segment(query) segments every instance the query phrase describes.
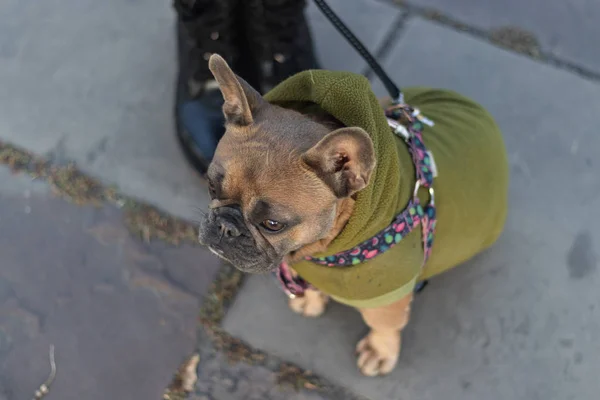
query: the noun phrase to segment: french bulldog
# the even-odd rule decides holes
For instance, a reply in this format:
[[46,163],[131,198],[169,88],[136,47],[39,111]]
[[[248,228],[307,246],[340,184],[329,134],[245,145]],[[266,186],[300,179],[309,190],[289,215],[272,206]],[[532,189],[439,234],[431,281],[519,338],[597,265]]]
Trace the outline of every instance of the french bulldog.
[[[209,66],[224,97],[223,109],[226,131],[219,143],[207,173],[210,198],[209,211],[200,223],[199,240],[218,256],[247,273],[272,273],[283,261],[291,265],[308,256],[323,252],[343,229],[353,213],[357,194],[367,186],[377,165],[373,143],[368,133],[361,128],[344,125],[333,117],[318,110],[303,112],[269,103],[254,89],[234,73],[221,56],[211,55]],[[401,332],[409,321],[413,292],[384,307],[357,308],[370,331],[356,346],[358,368],[366,376],[384,375],[392,371],[398,361],[401,345]],[[289,306],[294,311],[308,317],[317,317],[323,313],[329,298],[327,294],[311,288],[303,296],[290,299]]]

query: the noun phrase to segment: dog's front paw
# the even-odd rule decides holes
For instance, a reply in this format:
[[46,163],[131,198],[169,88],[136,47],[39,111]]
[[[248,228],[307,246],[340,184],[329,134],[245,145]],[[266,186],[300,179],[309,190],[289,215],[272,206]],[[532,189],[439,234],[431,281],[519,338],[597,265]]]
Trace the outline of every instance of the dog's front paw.
[[356,348],[357,356],[357,365],[361,372],[366,376],[372,376],[385,375],[389,373],[394,369],[399,357],[401,345],[401,336],[400,332],[389,332],[383,333],[372,331],[358,343]]
[[324,312],[329,299],[328,296],[317,290],[309,289],[305,291],[304,296],[290,299],[289,306],[293,311],[306,317],[320,317]]

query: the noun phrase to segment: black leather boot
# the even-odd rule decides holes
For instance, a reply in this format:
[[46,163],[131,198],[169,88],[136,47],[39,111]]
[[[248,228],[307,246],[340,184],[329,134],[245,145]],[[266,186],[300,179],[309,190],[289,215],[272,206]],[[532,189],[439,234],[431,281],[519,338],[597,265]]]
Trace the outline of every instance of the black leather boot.
[[245,42],[245,33],[238,28],[244,17],[240,0],[174,0],[174,6],[178,14],[177,31],[179,70],[177,84],[175,107],[175,116],[177,135],[186,156],[200,173],[204,174],[212,158],[218,142],[224,133],[224,118],[222,112],[222,96],[214,79],[208,68],[208,60],[211,54],[218,53],[227,60],[236,73],[253,85],[259,85],[259,68],[254,61],[247,59],[244,55],[248,46]]
[[306,0],[264,0],[265,8],[265,25],[269,36],[271,62],[270,74],[263,74],[263,82],[271,86],[275,85],[297,73],[306,70],[319,68],[314,51],[311,33],[305,16]]
[[306,0],[248,0],[245,2],[247,18],[246,30],[255,50],[260,59],[262,78],[262,90],[265,92],[287,78],[301,71],[319,68],[313,48],[311,33],[305,16]]

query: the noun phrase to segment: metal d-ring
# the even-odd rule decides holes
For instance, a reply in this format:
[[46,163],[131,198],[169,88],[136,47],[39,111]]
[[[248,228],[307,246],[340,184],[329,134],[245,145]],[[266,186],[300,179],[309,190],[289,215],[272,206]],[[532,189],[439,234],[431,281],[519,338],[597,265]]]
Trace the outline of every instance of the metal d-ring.
[[[429,204],[431,205],[435,205],[435,192],[432,186],[431,185],[428,189],[430,200]],[[418,192],[421,186],[421,182],[418,178],[415,185],[414,193],[413,191],[413,196],[415,199],[418,195]]]

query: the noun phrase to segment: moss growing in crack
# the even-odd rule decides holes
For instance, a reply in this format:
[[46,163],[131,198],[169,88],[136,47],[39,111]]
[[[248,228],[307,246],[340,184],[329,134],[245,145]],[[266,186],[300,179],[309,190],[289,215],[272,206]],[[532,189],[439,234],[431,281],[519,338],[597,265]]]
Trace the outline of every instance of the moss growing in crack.
[[309,371],[306,371],[294,365],[282,363],[276,372],[276,380],[278,384],[285,386],[290,386],[296,390],[300,390],[304,389],[311,390],[323,390],[325,387],[321,381]]
[[213,327],[212,329],[208,328],[208,332],[216,349],[222,352],[226,357],[229,362],[234,363],[243,362],[254,365],[262,365],[266,359],[266,355],[259,351],[250,347],[239,339],[235,338],[228,334],[219,327]]
[[125,218],[125,223],[130,231],[147,242],[156,239],[162,240],[174,245],[178,245],[184,242],[188,242],[192,244],[197,244],[197,230],[194,225],[184,220],[168,215],[154,207],[129,200],[124,204]]
[[29,169],[31,163],[33,159],[31,155],[18,149],[0,142],[0,163],[7,165],[13,172],[17,172],[24,169]]
[[535,35],[527,31],[517,27],[512,27],[502,27],[491,31],[489,35],[491,41],[499,46],[536,58],[541,57],[541,52],[539,42],[535,36]]
[[111,203],[123,208],[126,225],[132,233],[147,241],[154,239],[159,239],[175,245],[185,242],[197,244],[197,235],[195,226],[187,221],[168,215],[154,207],[134,200],[119,193],[115,187],[105,186],[99,181],[78,170],[75,164],[61,165],[52,165],[47,161],[28,152],[0,141],[0,164],[6,165],[15,173],[25,173],[35,179],[39,178],[47,181],[55,194],[78,205],[91,205],[100,206],[104,203]]
[[424,9],[421,13],[423,17],[453,27],[454,29],[467,32],[473,30],[468,25],[455,20],[434,9]]
[[243,280],[243,274],[228,264],[223,262],[217,277],[211,286],[210,290],[204,301],[200,314],[200,321],[207,327],[215,327],[219,326],[227,308],[235,296],[241,285]]
[[118,196],[116,191],[112,188],[106,188],[97,180],[86,175],[77,169],[74,164],[64,165],[53,165],[43,158],[35,156],[28,152],[6,143],[0,142],[0,164],[6,165],[15,173],[25,173],[35,179],[40,178],[46,180],[50,185],[53,191],[58,195],[69,200],[78,205],[90,204],[99,205],[105,202],[112,202],[116,201]]
[[52,187],[55,193],[62,197],[66,198],[78,205],[91,204],[99,206],[104,202],[108,200],[105,192],[105,188],[96,180],[85,175],[76,169],[75,164],[70,164],[66,166],[53,166],[49,168],[46,178]]

